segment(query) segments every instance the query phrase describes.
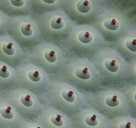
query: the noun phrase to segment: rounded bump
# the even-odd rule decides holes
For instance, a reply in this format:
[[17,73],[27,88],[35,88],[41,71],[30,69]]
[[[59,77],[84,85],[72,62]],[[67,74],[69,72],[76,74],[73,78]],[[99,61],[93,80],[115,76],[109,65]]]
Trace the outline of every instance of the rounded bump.
[[104,64],[107,69],[111,72],[117,72],[119,69],[119,65],[117,61],[113,59],[109,59],[105,60]]
[[81,79],[85,79],[83,80],[88,79],[92,76],[91,75],[90,70],[86,67],[82,68],[80,67],[76,69],[75,72],[76,76],[80,78]]
[[77,4],[77,8],[79,12],[84,13],[85,13],[89,12],[91,8],[90,3],[88,0],[79,0]]
[[40,73],[38,72],[40,71],[29,71],[28,73],[29,79],[33,81],[33,82],[37,82],[40,81],[41,77]]
[[118,30],[119,26],[119,21],[118,23],[117,19],[113,19],[115,18],[111,19],[108,19],[104,21],[104,25],[107,29],[112,30]]
[[21,30],[22,32],[25,36],[29,36],[32,35],[32,28],[30,24],[24,24],[21,26]]
[[51,22],[51,27],[54,29],[60,29],[64,27],[64,23],[63,19],[59,17],[56,17],[52,19]]
[[118,106],[120,101],[119,102],[119,97],[118,99],[116,95],[112,95],[114,96],[107,96],[106,99],[106,104],[111,107],[113,107]]
[[90,43],[92,40],[92,34],[89,33],[91,32],[81,32],[78,34],[78,38],[80,42],[85,43]]

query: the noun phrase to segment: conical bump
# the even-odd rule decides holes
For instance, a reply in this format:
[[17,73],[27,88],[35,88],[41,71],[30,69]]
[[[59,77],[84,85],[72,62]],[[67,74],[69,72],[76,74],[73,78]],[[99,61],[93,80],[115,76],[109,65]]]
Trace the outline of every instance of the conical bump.
[[132,38],[134,39],[127,39],[126,42],[126,47],[132,52],[136,52],[136,38]]
[[29,78],[33,81],[35,82],[40,80],[41,78],[41,73],[40,72],[36,70],[36,72],[34,69],[33,71],[29,71],[28,74]]
[[57,115],[56,120],[56,121],[60,122],[61,118],[61,115]]
[[114,17],[113,19],[109,19],[105,20],[104,25],[107,29],[112,30],[117,30],[119,28],[119,24],[118,19],[117,21]]
[[8,114],[9,114],[11,110],[11,107],[6,107],[8,108],[4,111]]
[[59,115],[52,116],[51,119],[52,123],[56,126],[62,126],[63,124],[63,120],[61,116],[62,115],[57,114]]
[[9,42],[10,43],[6,42],[4,43],[3,44],[3,49],[4,53],[6,53],[8,55],[13,55],[15,52],[15,48],[13,47],[13,43]]
[[0,76],[4,78],[8,77],[9,76],[9,72],[8,68],[4,65],[0,67],[1,68],[0,71]]
[[13,117],[13,112],[11,110],[13,109],[9,106],[8,105],[5,109],[5,107],[0,109],[0,113],[3,118],[10,119]]
[[31,98],[31,96],[27,94],[28,95],[25,94],[20,97],[21,103],[27,107],[28,107],[32,106],[33,102],[33,98]]
[[106,68],[111,72],[117,72],[118,71],[120,66],[117,60],[112,59],[108,58],[110,59],[106,59],[104,63]]
[[91,34],[88,32],[80,32],[78,35],[78,40],[79,38],[80,42],[84,43],[88,43],[91,42],[92,38],[92,34]]
[[78,9],[81,13],[85,13],[89,12],[91,7],[89,1],[87,0],[79,0],[78,4],[77,2],[77,7]]
[[56,61],[57,56],[54,50],[46,50],[45,52],[45,56],[46,60],[47,60],[52,63]]
[[21,29],[22,33],[26,36],[28,36],[32,35],[32,31],[33,31],[31,24],[27,23],[29,24],[26,23],[22,25]]
[[90,126],[94,126],[98,125],[99,121],[98,123],[98,119],[97,119],[95,114],[93,115],[88,115],[86,118],[86,123]]
[[64,89],[62,93],[63,98],[70,103],[74,101],[75,101],[75,95],[73,91],[68,89]]
[[58,17],[54,17],[51,21],[51,27],[54,29],[59,29],[63,28],[64,24],[64,22],[62,18]]
[[120,102],[119,97],[118,99],[116,95],[112,95],[114,96],[107,96],[106,99],[106,104],[111,107],[113,107],[118,106]]
[[89,79],[91,77],[91,73],[89,69],[87,67],[83,68],[85,67],[80,67],[76,69],[75,72],[76,76],[82,79]]

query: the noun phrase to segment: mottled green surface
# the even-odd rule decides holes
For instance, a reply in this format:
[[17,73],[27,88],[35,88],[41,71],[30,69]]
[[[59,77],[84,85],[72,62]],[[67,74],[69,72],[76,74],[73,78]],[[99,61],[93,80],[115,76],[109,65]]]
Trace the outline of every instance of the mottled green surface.
[[[57,128],[51,122],[50,117],[61,113],[64,123],[63,128],[90,128],[90,126],[86,124],[85,117],[89,114],[96,114],[99,121],[99,125],[92,128],[120,128],[120,122],[131,122],[134,128],[136,127],[136,100],[133,98],[136,93],[136,53],[131,51],[126,47],[125,42],[128,38],[136,38],[136,0],[89,0],[91,5],[91,9],[88,13],[82,14],[77,9],[77,4],[78,0],[56,0],[56,2],[48,5],[41,0],[25,0],[25,5],[18,7],[13,6],[9,0],[0,0],[0,65],[6,65],[10,72],[10,76],[7,78],[0,77],[0,107],[11,106],[15,118],[9,119],[4,119],[0,114],[0,128],[37,128],[38,126],[42,128]],[[81,66],[88,67],[91,73],[91,79],[83,80],[77,77],[74,72],[76,68]],[[117,60],[120,67],[118,71],[114,73],[107,70],[104,64],[105,59],[110,58]],[[104,26],[104,21],[108,18],[116,18],[119,22],[119,29],[115,31],[108,30]],[[64,21],[64,28],[57,30],[52,29],[50,24],[53,17],[61,17]],[[78,34],[83,31],[89,31],[92,35],[92,42],[85,44],[80,42],[78,38]],[[65,100],[62,96],[62,89],[68,89],[73,90],[76,97],[74,102],[70,103]],[[104,98],[109,95],[117,95],[120,101],[119,105],[111,108],[106,103]],[[20,103],[20,96],[25,94],[30,94],[34,100],[34,104],[29,108]],[[44,54],[46,49],[53,49],[56,53],[57,57],[56,62],[52,63],[49,62],[45,59]],[[5,54],[2,48],[4,42],[12,42],[15,47],[15,54],[11,55],[12,56]],[[20,28],[22,23],[30,23],[32,26],[33,32],[31,36],[27,36],[23,35]],[[40,81],[34,82],[29,79],[27,73],[32,70],[38,70],[41,75]]]

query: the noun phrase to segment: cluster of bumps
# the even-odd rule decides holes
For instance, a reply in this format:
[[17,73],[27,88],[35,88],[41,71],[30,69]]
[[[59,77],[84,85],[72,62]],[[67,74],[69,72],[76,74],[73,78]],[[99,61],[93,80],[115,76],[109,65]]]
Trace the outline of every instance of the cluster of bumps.
[[[125,3],[117,2],[112,3],[108,0],[55,0],[0,0],[0,127],[5,128],[58,128],[56,127],[68,128],[135,128],[136,124],[136,113],[135,109],[136,105],[136,89],[135,85],[136,81],[135,77],[136,73],[135,60],[136,45],[135,30],[133,18],[129,20],[128,15],[132,15],[133,10],[127,10],[123,17],[121,10],[118,9]],[[133,4],[133,0],[128,5],[128,6]]]

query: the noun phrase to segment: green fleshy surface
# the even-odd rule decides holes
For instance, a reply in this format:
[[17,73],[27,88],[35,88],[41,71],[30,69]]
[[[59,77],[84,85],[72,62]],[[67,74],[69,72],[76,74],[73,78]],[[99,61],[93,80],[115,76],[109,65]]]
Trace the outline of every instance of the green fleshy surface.
[[[11,0],[0,0],[0,65],[6,65],[10,75],[6,78],[0,77],[0,109],[10,106],[12,108],[13,118],[7,120],[0,114],[0,128],[35,128],[39,127],[44,128],[55,128],[59,127],[64,128],[92,128],[86,122],[87,115],[96,115],[99,124],[94,127],[97,128],[120,128],[120,125],[127,122],[131,122],[133,128],[136,128],[136,95],[136,52],[132,51],[126,47],[126,43],[127,39],[132,39],[136,38],[136,0],[89,0],[91,7],[90,11],[86,13],[81,13],[77,8],[77,2],[80,0],[57,0],[53,3],[46,3],[42,0],[24,0],[25,2],[23,6],[17,6],[12,5]],[[104,64],[105,60],[110,58],[117,60],[119,67],[118,72],[112,72],[108,71]],[[78,67],[87,67],[91,73],[91,77],[88,79],[82,79],[76,76],[75,71]],[[119,22],[119,28],[116,30],[108,30],[104,25],[104,21],[110,18],[116,18]],[[63,28],[58,29],[53,29],[51,26],[51,20],[55,17],[62,17],[64,24]],[[12,56],[7,54],[3,51],[3,42],[12,42],[14,46],[15,52]],[[92,40],[88,43],[83,43],[77,38],[80,32],[90,32],[92,36]],[[73,90],[75,97],[73,102],[69,102],[62,97],[62,93],[64,89]],[[118,106],[111,107],[106,104],[106,97],[109,96],[117,95],[119,102]],[[31,106],[27,107],[20,102],[20,97],[27,94],[31,95],[33,102]],[[49,49],[54,50],[56,55],[56,60],[51,63],[45,57],[45,51]],[[21,31],[21,24],[31,24],[32,30],[32,34],[29,36],[24,35]],[[51,117],[58,114],[62,115],[63,125],[61,126],[55,126],[51,121]],[[33,81],[28,77],[28,72],[34,70],[40,72],[40,81]]]

